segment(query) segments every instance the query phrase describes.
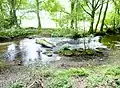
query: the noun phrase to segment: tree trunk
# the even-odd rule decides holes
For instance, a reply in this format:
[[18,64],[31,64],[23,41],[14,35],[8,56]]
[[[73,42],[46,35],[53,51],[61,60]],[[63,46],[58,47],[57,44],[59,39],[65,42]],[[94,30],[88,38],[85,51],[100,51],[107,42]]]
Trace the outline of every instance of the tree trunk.
[[94,25],[94,21],[95,13],[96,9],[94,5],[95,3],[94,2],[96,1],[92,0],[92,11],[91,18],[91,22],[89,32],[91,34],[93,34]]
[[107,0],[105,11],[103,17],[101,26],[100,31],[103,32],[104,23],[105,17],[106,19],[106,15],[108,8],[109,0]]
[[77,20],[77,16],[76,14],[75,25],[75,29],[79,28],[76,26],[78,25]]
[[76,11],[75,24],[75,29],[79,28],[78,27],[78,13],[77,15],[78,11],[78,0],[76,0],[76,5],[75,9],[76,7]]
[[93,29],[94,26],[94,18],[92,16],[92,20],[90,26],[89,33],[92,34],[93,32],[94,27]]
[[71,28],[75,29],[74,28],[73,24],[74,26],[74,19],[72,15],[73,15],[74,5],[75,5],[74,1],[71,0]]
[[41,28],[41,24],[39,11],[39,1],[37,0],[36,1],[37,9],[36,7],[37,13],[38,24],[38,28]]
[[11,25],[16,25],[18,28],[18,25],[16,13],[15,4],[15,0],[11,0],[10,3],[11,8],[10,11],[11,23]]
[[97,23],[95,29],[95,33],[97,31],[98,25],[100,21],[101,13],[102,13],[103,5],[104,0],[102,0],[101,5],[100,11]]
[[89,31],[90,34],[93,34],[94,24],[95,11],[94,9],[92,12],[91,20],[92,18]]

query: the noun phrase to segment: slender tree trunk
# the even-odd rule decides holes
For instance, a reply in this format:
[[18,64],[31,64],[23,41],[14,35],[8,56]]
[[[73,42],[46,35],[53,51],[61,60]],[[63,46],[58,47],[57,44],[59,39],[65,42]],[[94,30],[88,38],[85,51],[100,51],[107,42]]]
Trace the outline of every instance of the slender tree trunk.
[[75,25],[75,29],[79,28],[77,27],[78,25],[77,20],[77,16],[76,14]]
[[74,7],[75,4],[73,0],[71,0],[71,17],[72,15],[71,19],[71,28],[75,29],[74,28],[73,24],[74,26],[74,20],[73,15],[72,17],[73,13]]
[[11,23],[11,25],[16,25],[18,28],[18,25],[16,13],[15,4],[15,0],[11,0],[10,3],[11,8],[10,11]]
[[94,25],[94,20],[96,8],[94,6],[95,3],[94,2],[96,1],[92,0],[92,11],[91,18],[91,22],[89,32],[91,35],[93,33]]
[[115,7],[115,11],[114,20],[114,29],[116,29],[116,9]]
[[103,31],[104,21],[106,17],[106,15],[108,8],[109,0],[107,0],[105,11],[103,17],[101,26],[100,31],[102,32]]
[[78,27],[78,13],[77,15],[78,11],[78,0],[76,0],[76,4],[75,9],[76,7],[76,12],[75,25],[75,29],[79,28]]
[[103,4],[104,0],[102,0],[101,5],[100,11],[97,23],[95,29],[95,33],[97,31],[98,25],[100,21],[102,11],[103,7]]
[[93,9],[91,19],[92,19],[91,22],[89,32],[91,35],[94,31],[93,32],[94,27],[94,23],[95,11]]
[[38,28],[41,28],[41,24],[39,11],[39,0],[36,0],[37,9],[35,10],[37,10],[37,14],[38,24]]

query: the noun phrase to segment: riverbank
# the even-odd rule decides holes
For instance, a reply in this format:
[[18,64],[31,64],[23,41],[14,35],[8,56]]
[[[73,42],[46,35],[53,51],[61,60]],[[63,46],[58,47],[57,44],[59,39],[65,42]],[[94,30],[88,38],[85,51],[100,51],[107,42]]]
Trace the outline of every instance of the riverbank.
[[[81,44],[84,45],[83,38],[74,39],[64,37],[52,38],[38,38],[42,35],[38,35],[37,39],[45,39],[50,42],[49,40],[50,40],[57,43],[55,45],[61,46],[67,43],[70,45],[76,45],[74,46],[69,46],[67,45],[63,47],[65,51],[66,50],[70,51],[68,54],[70,55],[69,53],[72,52],[73,56],[65,56],[66,52],[60,54],[64,54],[60,56],[62,58],[59,60],[54,60],[58,58],[51,59],[51,53],[46,60],[46,58],[44,49],[46,47],[39,45],[40,47],[39,48],[43,50],[42,55],[44,55],[45,57],[43,57],[39,60],[37,61],[36,57],[39,57],[38,46],[37,48],[35,40],[36,36],[31,36],[22,40],[20,40],[16,42],[13,41],[5,43],[2,43],[0,49],[1,53],[5,52],[8,50],[10,50],[7,55],[9,57],[5,59],[16,59],[13,61],[18,61],[22,59],[24,61],[22,62],[28,61],[28,65],[29,64],[34,61],[34,60],[38,62],[41,61],[48,60],[48,62],[42,64],[34,65],[30,65],[24,66],[20,64],[5,63],[4,65],[2,62],[2,69],[0,73],[0,88],[18,88],[16,87],[23,88],[33,88],[28,86],[40,86],[41,84],[41,88],[43,84],[44,88],[87,88],[104,88],[109,87],[107,88],[120,86],[119,84],[120,70],[120,65],[119,44],[120,44],[119,39],[120,36],[106,36],[103,38],[96,37],[92,37],[91,42],[92,43],[88,45],[89,37],[84,38],[85,39],[87,44],[86,46],[90,48],[91,47],[95,48],[96,50],[96,43],[97,45],[98,46],[105,45],[109,47],[109,52],[103,54],[99,56],[95,54],[91,53],[88,53],[91,55],[86,55],[86,54],[74,56],[74,55],[79,54],[74,52],[74,51],[78,49],[71,49],[76,47],[78,48],[77,44]],[[47,51],[54,52],[52,49],[46,49]],[[114,49],[113,46],[117,46]],[[19,56],[13,56],[14,54]],[[24,55],[30,54],[28,56]],[[100,52],[98,53],[102,53],[104,52]],[[36,87],[34,88],[38,88],[40,87]],[[24,52],[22,51],[25,50]]]
[[74,30],[70,28],[45,28],[39,29],[31,27],[27,28],[13,28],[15,27],[8,29],[2,29],[0,32],[0,40],[1,42],[5,41],[9,41],[18,39],[22,39],[27,37],[28,38],[43,37],[66,37],[75,39],[80,38],[86,37],[99,36],[106,36],[110,34],[111,35],[117,35],[119,34],[119,28],[118,30],[118,31],[117,30],[116,29],[114,33],[113,31],[115,30],[110,29],[109,29],[105,32],[99,32],[93,33],[91,36],[87,31],[76,29],[74,29]]
[[[66,60],[59,62],[52,62],[52,63],[40,66],[27,66],[29,67],[23,66],[9,66],[11,67],[7,70],[1,73],[0,74],[0,88],[17,88],[19,85],[19,88],[28,88],[28,86],[32,85],[33,86],[41,85],[41,83],[44,87],[45,88],[84,88],[104,88],[108,87],[109,88],[115,87],[115,88],[120,86],[120,80],[119,82],[120,72],[120,62],[119,58],[120,56],[119,54],[120,50],[111,50],[110,54],[106,59],[105,61],[97,61],[95,65],[95,63],[96,57],[94,60],[84,61],[64,61]],[[40,81],[38,80],[42,80],[40,83],[34,84],[35,81]],[[33,87],[30,87],[30,88],[34,88]],[[37,88],[38,87],[34,87],[35,88]],[[64,57],[63,59],[65,59]],[[80,64],[77,64],[78,63]]]

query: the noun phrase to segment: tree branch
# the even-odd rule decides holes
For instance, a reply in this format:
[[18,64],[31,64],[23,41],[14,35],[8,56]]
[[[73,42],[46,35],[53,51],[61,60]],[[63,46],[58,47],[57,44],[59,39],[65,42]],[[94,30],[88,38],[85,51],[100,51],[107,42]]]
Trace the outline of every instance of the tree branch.
[[82,9],[89,15],[92,16],[92,14],[90,14],[81,4]]
[[97,7],[100,0],[98,0],[95,6],[95,9]]

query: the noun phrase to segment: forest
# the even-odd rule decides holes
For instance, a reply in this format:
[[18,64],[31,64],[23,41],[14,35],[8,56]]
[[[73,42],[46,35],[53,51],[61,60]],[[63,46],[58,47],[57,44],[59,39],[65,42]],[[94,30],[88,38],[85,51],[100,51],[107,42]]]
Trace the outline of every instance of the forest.
[[120,88],[120,53],[119,55],[120,49],[120,0],[0,0],[0,88]]

